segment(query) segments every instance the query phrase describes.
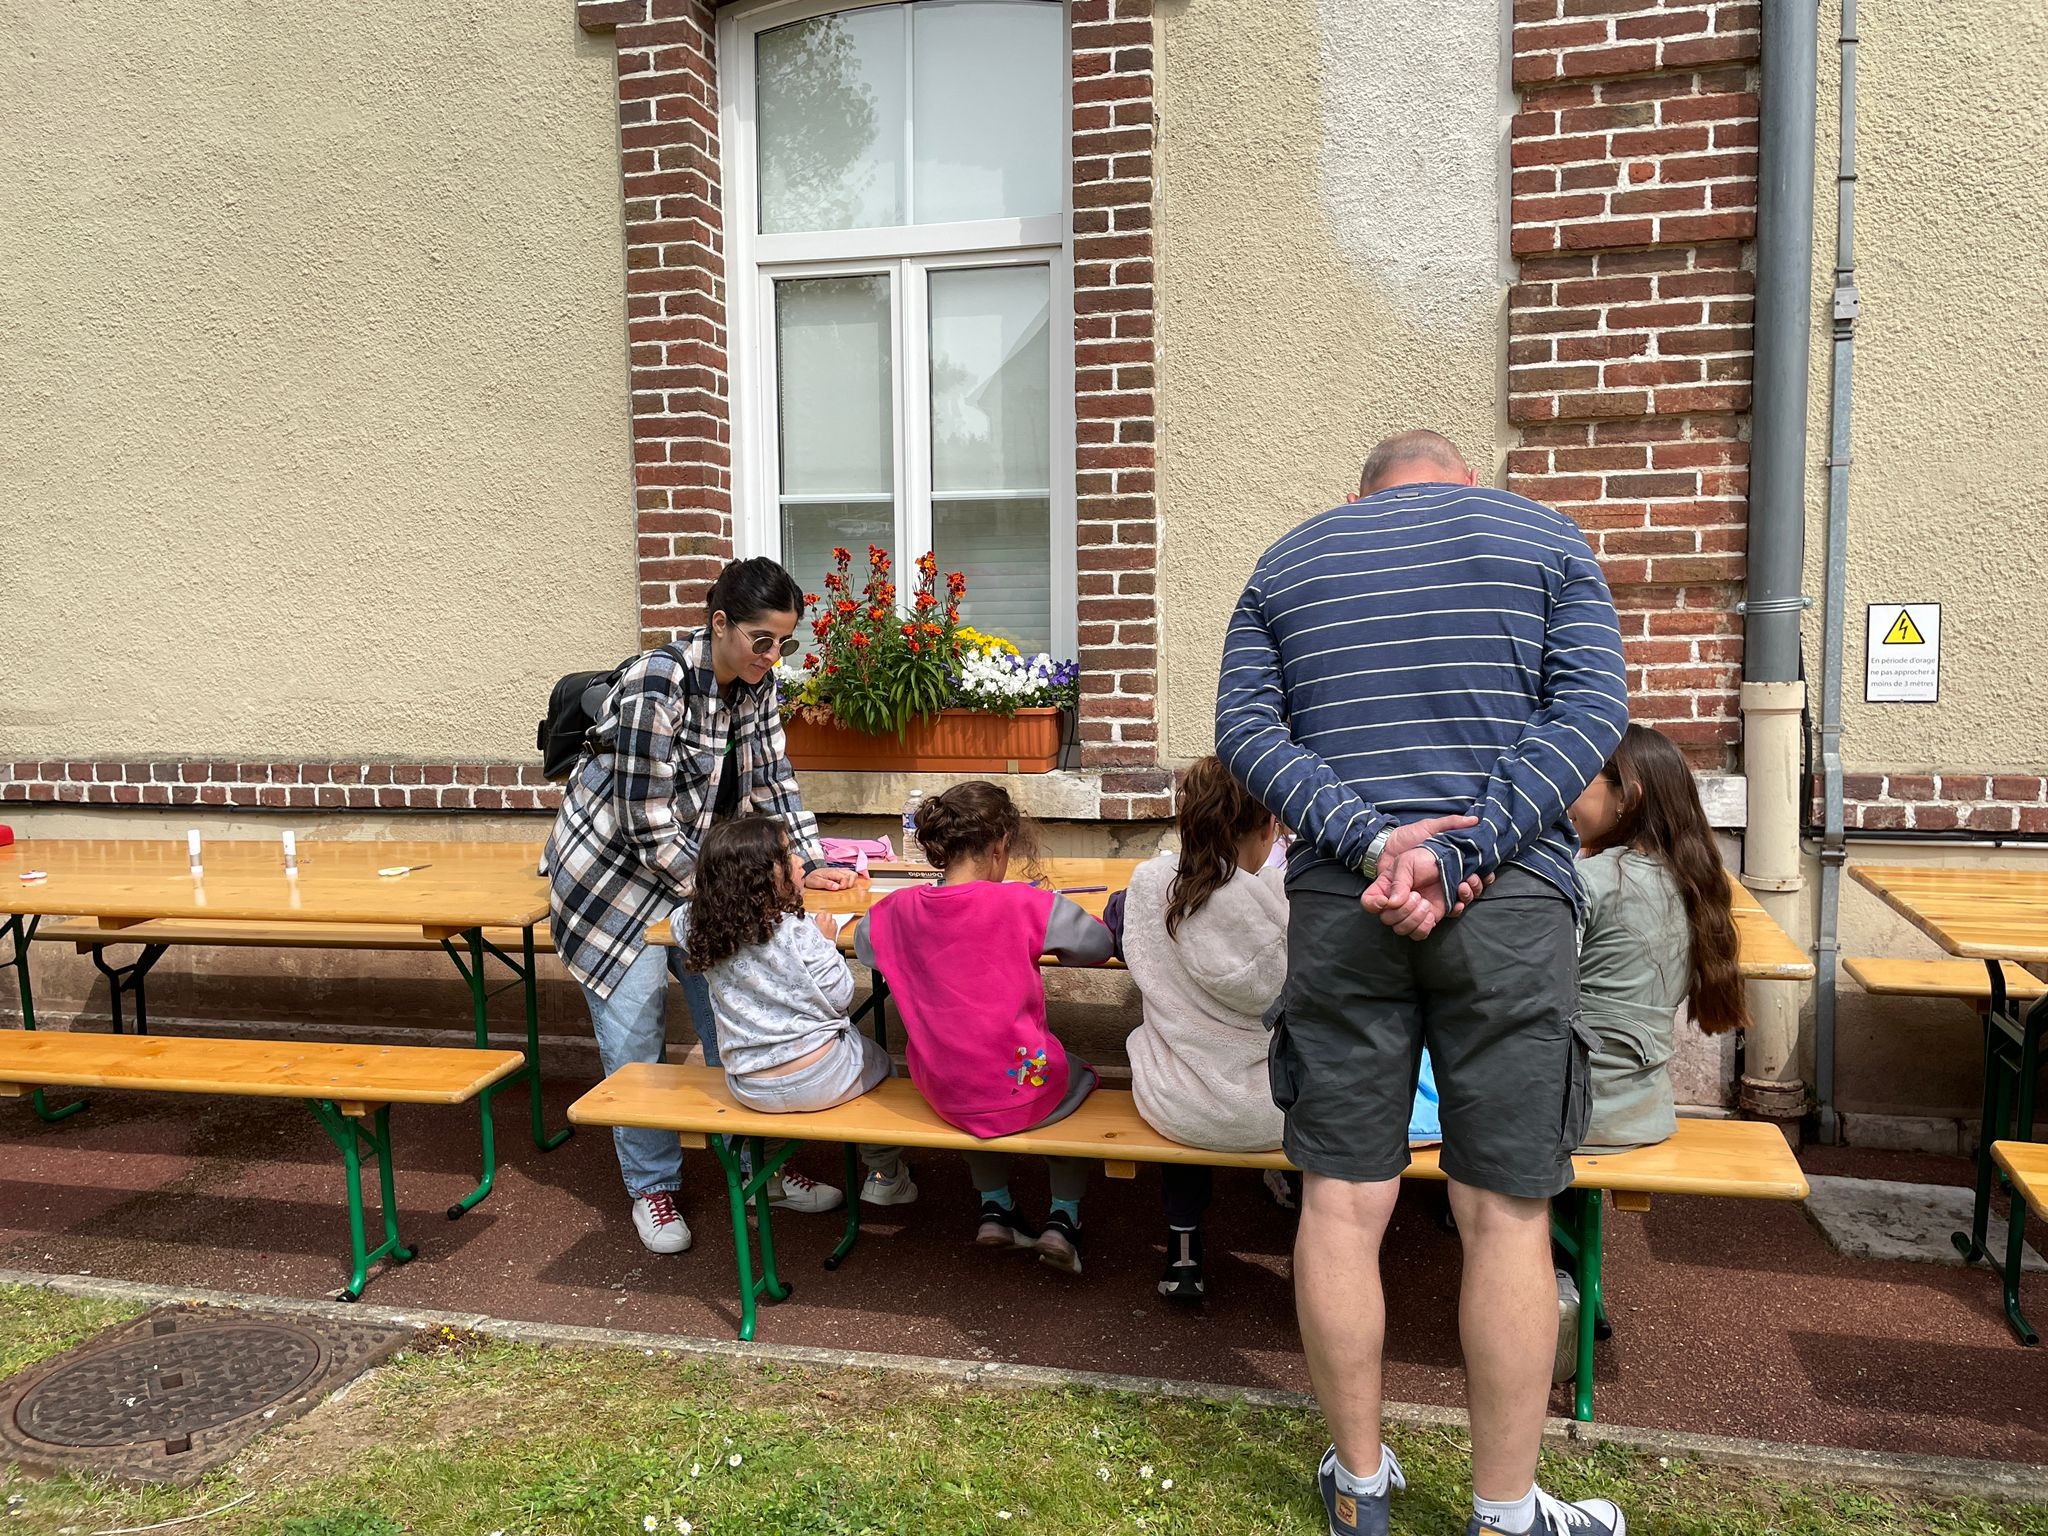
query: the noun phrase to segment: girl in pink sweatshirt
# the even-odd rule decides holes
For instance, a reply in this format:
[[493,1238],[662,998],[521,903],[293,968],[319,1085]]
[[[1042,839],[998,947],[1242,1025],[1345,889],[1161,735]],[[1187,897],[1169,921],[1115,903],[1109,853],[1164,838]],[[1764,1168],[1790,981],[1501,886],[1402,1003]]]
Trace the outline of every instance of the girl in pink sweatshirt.
[[[1005,882],[1012,854],[1028,855],[1030,831],[1004,789],[973,780],[926,801],[917,815],[917,838],[944,878],[934,887],[905,889],[877,902],[856,932],[856,954],[885,978],[904,1022],[911,1081],[941,1119],[977,1137],[996,1138],[1058,1121],[1072,1113],[1097,1083],[1092,1067],[1070,1058],[1046,1024],[1046,1002],[1038,961],[1047,952],[1069,965],[1099,965],[1112,954],[1109,930],[1073,902],[1033,885]],[[981,1199],[977,1243],[1035,1250],[1044,1263],[1079,1273],[1080,1204],[1089,1166],[1082,1159],[1050,1158],[1051,1210],[1042,1230],[1020,1213],[1008,1187],[1009,1155],[971,1152],[966,1159]]]

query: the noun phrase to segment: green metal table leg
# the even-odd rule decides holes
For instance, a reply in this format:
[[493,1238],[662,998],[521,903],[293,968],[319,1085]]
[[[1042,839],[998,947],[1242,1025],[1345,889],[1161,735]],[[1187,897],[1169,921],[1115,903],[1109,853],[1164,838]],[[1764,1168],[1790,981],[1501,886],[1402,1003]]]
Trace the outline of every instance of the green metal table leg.
[[[16,969],[24,1030],[34,1031],[36,1027],[32,990],[28,964],[29,945],[41,921],[40,915],[8,914],[0,924],[0,933],[5,933],[10,939],[10,958],[0,962],[0,968],[12,967]],[[42,1121],[53,1123],[67,1118],[87,1108],[89,1102],[81,1099],[61,1108],[50,1108],[43,1088],[32,1089],[30,1100],[33,1110]]]
[[1577,1280],[1580,1293],[1579,1336],[1577,1349],[1574,1418],[1586,1423],[1593,1418],[1594,1370],[1594,1345],[1597,1320],[1604,1314],[1603,1274],[1603,1218],[1604,1192],[1596,1190],[1579,1191],[1576,1238]]
[[[494,1097],[507,1080],[501,1080],[478,1094],[482,1171],[479,1182],[472,1191],[448,1209],[447,1216],[450,1221],[459,1219],[491,1193],[497,1170],[494,1121]],[[472,996],[475,1046],[481,1050],[489,1047],[488,1022],[488,994],[484,969],[484,943],[481,928],[471,928],[464,934],[468,947],[467,964],[451,944],[444,944],[469,983]]]
[[[754,1166],[750,1175],[742,1166],[741,1139],[712,1135],[705,1138],[726,1174],[730,1216],[733,1224],[741,1316],[738,1337],[744,1342],[754,1338],[758,1298],[774,1303],[786,1299],[792,1289],[776,1275],[773,1250],[772,1211],[767,1192],[771,1181],[802,1143],[792,1141],[784,1142],[772,1155],[765,1154],[759,1140],[748,1141]],[[754,1242],[748,1231],[747,1206],[750,1199],[756,1203],[761,1275],[756,1279],[753,1258]]]
[[840,1243],[822,1263],[827,1271],[835,1271],[850,1253],[858,1238],[860,1230],[860,1205],[859,1192],[863,1175],[857,1145],[849,1143],[844,1148],[844,1172],[847,1215],[844,1232]]
[[[351,1279],[339,1298],[350,1303],[359,1299],[366,1285],[369,1267],[387,1256],[399,1264],[411,1261],[415,1251],[402,1245],[399,1235],[389,1128],[389,1106],[378,1106],[372,1115],[374,1128],[364,1125],[361,1119],[345,1115],[332,1100],[307,1100],[307,1105],[342,1154],[346,1176],[352,1264]],[[362,1185],[362,1160],[365,1148],[378,1161],[384,1240],[374,1249],[368,1247]]]
[[523,929],[523,966],[519,967],[523,984],[526,1024],[526,1074],[529,1084],[531,1133],[534,1144],[542,1152],[554,1150],[572,1137],[574,1127],[566,1125],[550,1137],[545,1127],[541,1072],[537,988],[537,973],[533,927]]

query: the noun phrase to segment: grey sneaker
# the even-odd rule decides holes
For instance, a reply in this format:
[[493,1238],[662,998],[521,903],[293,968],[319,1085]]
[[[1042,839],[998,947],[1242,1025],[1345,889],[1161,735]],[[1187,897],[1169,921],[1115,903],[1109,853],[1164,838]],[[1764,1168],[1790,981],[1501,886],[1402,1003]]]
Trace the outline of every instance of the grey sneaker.
[[1405,1478],[1391,1449],[1383,1446],[1382,1453],[1389,1472],[1388,1492],[1377,1496],[1347,1494],[1338,1489],[1336,1473],[1338,1458],[1333,1445],[1326,1452],[1319,1467],[1318,1482],[1327,1514],[1330,1536],[1389,1536],[1391,1492],[1405,1489]]
[[1577,1357],[1581,1304],[1581,1298],[1573,1276],[1563,1268],[1555,1271],[1559,1302],[1559,1322],[1553,1368],[1553,1384],[1561,1384],[1573,1380],[1577,1372]]
[[1466,1536],[1626,1536],[1626,1520],[1619,1508],[1609,1500],[1589,1499],[1566,1504],[1538,1488],[1535,1493],[1537,1507],[1535,1521],[1528,1533],[1508,1533],[1483,1521],[1475,1514],[1469,1521]]

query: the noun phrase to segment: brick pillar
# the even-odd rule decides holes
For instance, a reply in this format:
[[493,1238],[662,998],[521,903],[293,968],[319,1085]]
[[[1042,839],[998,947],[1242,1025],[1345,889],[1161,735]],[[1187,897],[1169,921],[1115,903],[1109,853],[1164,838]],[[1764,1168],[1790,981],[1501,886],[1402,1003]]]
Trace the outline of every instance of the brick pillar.
[[[1076,478],[1078,634],[1083,693],[1079,727],[1086,766],[1140,770],[1157,763],[1157,554],[1153,198],[1154,191],[1153,0],[1072,0],[1074,271],[1077,432]],[[1138,797],[1129,805],[1105,803],[1104,815],[1162,813],[1171,793],[1171,775],[1156,771],[1111,774],[1103,786],[1108,795]]]
[[643,644],[657,644],[701,621],[701,597],[732,552],[731,442],[714,5],[710,0],[578,0],[577,19],[586,32],[611,31],[615,40],[627,263],[626,280],[640,621]]
[[1512,244],[1520,275],[1510,294],[1509,413],[1522,438],[1509,457],[1509,487],[1574,516],[1601,557],[1621,615],[1634,715],[1671,734],[1701,766],[1724,767],[1739,739],[1740,621],[1735,612],[1745,568],[1753,296],[1744,243],[1755,234],[1758,107],[1751,67],[1759,55],[1758,6],[1750,0],[1655,5],[1636,0],[1515,0],[1513,73],[1521,104],[1512,129]]

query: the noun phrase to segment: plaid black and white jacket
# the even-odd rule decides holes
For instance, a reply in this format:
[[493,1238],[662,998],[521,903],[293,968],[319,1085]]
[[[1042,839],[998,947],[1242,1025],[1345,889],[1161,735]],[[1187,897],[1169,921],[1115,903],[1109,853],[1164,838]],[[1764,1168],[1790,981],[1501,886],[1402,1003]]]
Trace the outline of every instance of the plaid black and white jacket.
[[633,660],[606,701],[592,733],[597,749],[587,752],[570,780],[545,850],[555,945],[569,971],[600,997],[607,997],[643,949],[646,926],[667,917],[688,896],[700,842],[712,824],[717,781],[730,740],[739,781],[739,815],[751,811],[780,817],[810,868],[823,864],[815,818],[804,809],[786,751],[774,677],[755,687],[739,685],[730,703],[723,696],[710,665],[708,630],[697,630]]

